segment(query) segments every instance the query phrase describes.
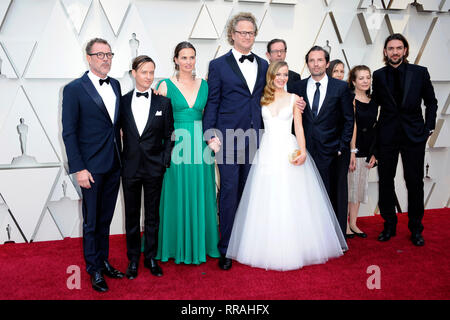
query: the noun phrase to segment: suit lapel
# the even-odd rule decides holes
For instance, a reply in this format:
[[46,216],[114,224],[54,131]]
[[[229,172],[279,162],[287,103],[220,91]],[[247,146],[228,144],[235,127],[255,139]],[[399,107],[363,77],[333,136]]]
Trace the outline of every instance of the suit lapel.
[[412,80],[413,76],[412,72],[410,68],[408,68],[408,64],[405,65],[406,74],[405,79],[405,83],[403,95],[402,102],[402,107],[404,104],[408,93]]
[[388,68],[384,66],[384,70],[382,70],[384,74],[384,76],[379,78],[382,80],[381,82],[385,88],[385,90],[384,90],[387,94],[393,105],[397,105],[397,104],[391,92],[392,88],[389,88],[388,83]]
[[263,76],[262,63],[261,58],[254,54],[255,57],[258,65],[257,78],[256,77],[255,87],[253,88],[252,95],[255,91],[257,90],[255,90],[259,82],[264,81],[265,81],[266,77],[265,73]]
[[120,103],[121,93],[119,90],[119,88],[114,81],[111,80],[111,85],[116,96],[115,110],[114,117],[114,124],[116,123],[120,113],[119,106],[120,108]]
[[[244,76],[241,71],[237,63],[231,50],[230,50],[226,57],[226,60],[228,64],[233,71],[242,81],[246,86],[249,91],[250,92],[249,88]],[[259,70],[260,64],[258,64],[258,75],[260,71]]]
[[111,121],[111,119],[104,103],[100,95],[97,91],[95,87],[86,72],[83,76],[81,81],[82,85],[94,102],[110,121]]
[[153,93],[153,89],[151,92],[151,99],[149,112],[147,122],[145,127],[143,131],[141,136],[145,136],[143,135],[150,129],[152,120],[153,120],[156,106],[158,102],[159,98],[158,96]]
[[134,91],[135,90],[132,90],[125,96],[124,107],[125,114],[129,123],[130,123],[131,128],[134,130],[136,135],[139,136],[139,132],[137,128],[136,121],[133,114],[132,109],[132,99]]
[[328,102],[329,98],[333,91],[334,90],[333,81],[331,78],[329,78],[327,88],[325,95],[325,97],[316,117],[316,119],[320,117],[325,111],[323,110],[327,109],[328,105]]

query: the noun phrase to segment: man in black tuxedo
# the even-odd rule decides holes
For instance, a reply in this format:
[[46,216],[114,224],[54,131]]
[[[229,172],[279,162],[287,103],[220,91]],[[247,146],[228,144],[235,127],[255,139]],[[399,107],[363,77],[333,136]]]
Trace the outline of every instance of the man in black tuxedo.
[[62,114],[62,133],[69,165],[69,173],[76,173],[76,178],[82,192],[83,200],[82,204],[83,224],[83,248],[87,271],[90,275],[93,289],[102,292],[108,291],[108,287],[102,275],[114,278],[122,278],[124,274],[111,266],[108,261],[110,224],[114,213],[120,182],[120,139],[119,122],[121,89],[118,81],[107,76],[110,70],[113,54],[110,46],[105,39],[95,38],[88,42],[86,49],[86,56],[90,69],[80,78],[74,80],[65,86],[63,91]]
[[[268,42],[266,55],[270,63],[277,61],[285,61],[286,57],[287,47],[285,40],[281,39],[273,39]],[[294,82],[301,80],[301,76],[295,71],[289,70],[288,75],[288,81],[286,85],[286,91],[291,92],[294,88]]]
[[[409,220],[408,227],[412,234],[411,239],[412,243],[417,246],[424,246],[424,240],[422,235],[423,227],[421,222],[424,214],[424,186],[423,182],[425,147],[427,139],[432,133],[435,127],[437,104],[429,73],[425,67],[408,63],[409,44],[402,34],[392,34],[385,40],[384,49],[384,58],[386,66],[373,72],[373,98],[380,106],[380,114],[377,126],[377,152],[379,180],[379,206],[382,217],[385,221],[384,229],[377,240],[386,241],[396,234],[397,217],[395,210],[395,193],[394,180],[399,155],[401,153],[405,180],[408,195],[408,214]],[[425,120],[423,119],[421,105],[423,100],[425,107]]]
[[122,182],[125,205],[127,256],[130,261],[125,275],[130,279],[137,278],[139,261],[141,250],[140,224],[141,208],[141,190],[144,189],[144,266],[150,269],[151,274],[162,277],[162,270],[155,260],[157,252],[159,220],[159,208],[163,177],[166,170],[170,165],[172,148],[174,144],[171,138],[174,127],[173,113],[170,99],[153,93],[150,87],[154,79],[155,62],[147,56],[138,56],[132,62],[132,73],[137,87],[122,97],[121,127],[123,132],[122,173]]
[[353,104],[353,97],[346,82],[328,77],[325,72],[329,62],[329,53],[319,46],[313,46],[305,57],[311,76],[298,82],[292,92],[304,98],[307,104],[304,110],[302,119],[307,149],[316,164],[336,214],[342,233],[346,233],[347,217],[348,194],[347,177],[348,167],[339,166],[339,158],[344,154],[349,154],[349,147],[353,132],[354,121]]

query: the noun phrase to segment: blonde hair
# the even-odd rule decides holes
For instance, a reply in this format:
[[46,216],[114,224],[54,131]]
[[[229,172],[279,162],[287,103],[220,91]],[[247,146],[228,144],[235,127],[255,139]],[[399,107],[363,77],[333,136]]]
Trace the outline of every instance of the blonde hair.
[[275,89],[274,80],[279,69],[283,67],[289,65],[284,61],[275,61],[270,64],[267,71],[266,76],[266,85],[265,85],[263,94],[261,100],[261,106],[268,105],[274,101]]
[[228,42],[232,47],[234,44],[234,40],[232,39],[232,35],[238,22],[243,21],[248,21],[254,24],[255,37],[257,36],[258,30],[256,22],[254,15],[248,12],[241,12],[232,17],[227,26],[227,36]]

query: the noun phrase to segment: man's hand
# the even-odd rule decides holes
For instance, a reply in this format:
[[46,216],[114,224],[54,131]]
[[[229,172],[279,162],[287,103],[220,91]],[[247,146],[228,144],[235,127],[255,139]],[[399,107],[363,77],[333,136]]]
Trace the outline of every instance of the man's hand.
[[95,183],[95,182],[90,172],[86,169],[85,169],[76,173],[76,175],[77,181],[81,188],[82,187],[90,190],[91,186],[90,182]]
[[208,146],[214,153],[218,153],[220,150],[221,143],[219,139],[216,137],[213,138],[207,141]]
[[304,110],[306,106],[306,102],[304,101],[303,97],[298,97],[295,102],[296,106],[301,113],[303,113]]

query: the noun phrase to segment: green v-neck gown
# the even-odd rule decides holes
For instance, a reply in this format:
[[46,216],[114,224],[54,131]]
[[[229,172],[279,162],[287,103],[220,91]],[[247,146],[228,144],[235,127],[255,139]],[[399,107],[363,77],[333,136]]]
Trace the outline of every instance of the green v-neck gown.
[[173,109],[175,133],[176,137],[170,165],[164,176],[160,206],[160,224],[158,238],[158,251],[156,259],[167,261],[173,257],[175,263],[198,264],[206,261],[206,256],[217,258],[220,254],[217,247],[218,241],[218,226],[214,160],[212,152],[207,146],[203,138],[202,121],[203,110],[206,104],[208,95],[208,86],[206,81],[202,80],[194,105],[190,108],[186,100],[180,91],[170,79],[164,79],[167,86],[167,97],[171,99]]

